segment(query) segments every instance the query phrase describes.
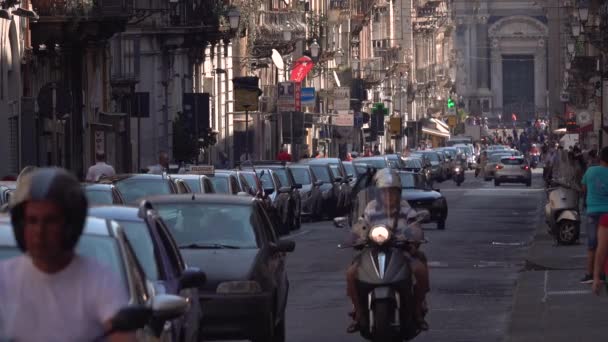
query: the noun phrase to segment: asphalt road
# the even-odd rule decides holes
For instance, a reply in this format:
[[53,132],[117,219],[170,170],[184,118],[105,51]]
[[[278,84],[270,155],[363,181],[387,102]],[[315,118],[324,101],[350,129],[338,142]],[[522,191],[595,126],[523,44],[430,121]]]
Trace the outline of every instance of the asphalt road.
[[[523,185],[502,185],[496,189],[492,183],[475,179],[472,173],[467,173],[467,178],[462,187],[456,187],[452,180],[437,185],[448,200],[449,211],[446,231],[437,231],[434,224],[425,226],[426,238],[431,242],[423,247],[430,261],[432,291],[429,298],[430,312],[428,319],[431,330],[419,336],[415,341],[483,342],[502,341],[507,330],[515,283],[536,226],[540,219],[543,192],[539,170],[535,170],[532,188],[527,188]],[[289,256],[288,269],[291,287],[287,315],[287,341],[292,342],[318,342],[363,341],[358,334],[349,335],[345,331],[349,321],[347,315],[350,305],[345,293],[344,271],[351,260],[352,250],[338,249],[337,245],[343,241],[347,231],[335,228],[329,221],[305,225],[291,237],[297,242],[296,251]]]

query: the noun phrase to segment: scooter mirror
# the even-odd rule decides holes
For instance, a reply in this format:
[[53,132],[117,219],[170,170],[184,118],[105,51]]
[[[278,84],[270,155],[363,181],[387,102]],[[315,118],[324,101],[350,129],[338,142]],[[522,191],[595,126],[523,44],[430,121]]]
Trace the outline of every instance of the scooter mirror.
[[343,228],[346,226],[347,222],[348,221],[346,217],[337,217],[333,219],[334,226],[337,228]]

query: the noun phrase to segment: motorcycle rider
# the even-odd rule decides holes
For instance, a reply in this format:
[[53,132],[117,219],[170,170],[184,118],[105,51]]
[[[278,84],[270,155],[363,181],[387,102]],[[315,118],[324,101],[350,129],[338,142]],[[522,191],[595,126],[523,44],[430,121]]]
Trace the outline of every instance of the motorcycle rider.
[[[113,273],[93,260],[76,254],[75,247],[83,231],[87,213],[87,199],[77,179],[61,168],[42,168],[23,175],[10,203],[11,222],[17,246],[25,254],[0,262],[0,297],[2,301],[0,308],[0,340],[33,341],[88,341],[111,329],[111,319],[128,301],[127,295]],[[116,333],[109,336],[109,341],[134,341],[134,334]]]
[[[364,211],[363,219],[353,226],[352,237],[354,241],[366,241],[369,226],[377,224],[383,224],[393,231],[398,238],[413,242],[404,251],[410,261],[410,266],[415,278],[414,290],[415,310],[415,318],[420,330],[428,330],[428,325],[424,318],[427,312],[425,296],[430,289],[426,255],[418,249],[424,240],[424,235],[420,227],[407,224],[416,218],[416,213],[407,202],[401,199],[401,182],[397,173],[393,169],[385,168],[376,173],[373,180],[374,186],[377,191],[375,200],[368,203]],[[357,256],[346,272],[347,282],[347,295],[351,298],[354,310],[351,314],[354,321],[348,328],[349,333],[357,331],[360,310],[356,285],[357,273],[359,260]]]

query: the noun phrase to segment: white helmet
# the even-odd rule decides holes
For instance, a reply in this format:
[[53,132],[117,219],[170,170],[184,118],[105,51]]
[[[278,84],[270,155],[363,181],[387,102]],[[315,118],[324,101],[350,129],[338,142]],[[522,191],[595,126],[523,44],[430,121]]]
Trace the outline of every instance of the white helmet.
[[377,189],[392,188],[401,189],[401,181],[396,171],[390,168],[385,168],[376,172],[374,176],[374,183]]

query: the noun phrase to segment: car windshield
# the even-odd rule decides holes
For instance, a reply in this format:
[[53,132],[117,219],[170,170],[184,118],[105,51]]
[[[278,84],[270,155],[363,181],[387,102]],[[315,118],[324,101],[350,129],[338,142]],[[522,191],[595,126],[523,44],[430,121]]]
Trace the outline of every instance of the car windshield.
[[311,165],[311,169],[312,169],[317,179],[318,179],[326,183],[331,183],[331,178],[326,166],[318,165]]
[[407,189],[411,189],[416,188],[416,180],[414,174],[400,173],[399,175],[401,182],[401,184],[402,188]]
[[145,179],[130,178],[118,181],[115,184],[126,202],[131,203],[148,196],[159,195],[164,195],[172,193],[171,187],[168,180],[164,179]]
[[256,236],[252,223],[254,221],[252,207],[248,205],[206,203],[202,205],[193,201],[192,203],[162,203],[155,205],[160,215],[164,220],[171,231],[178,245],[186,248],[190,245],[221,246],[228,246],[245,249],[258,247]]
[[446,153],[452,158],[455,158],[457,156],[458,152],[458,150],[446,149],[444,150],[442,150]]
[[331,170],[333,175],[335,178],[340,177],[342,177],[338,164],[329,164]]
[[257,189],[257,184],[256,177],[254,174],[248,173],[244,173],[242,174],[247,182],[254,192],[256,192],[260,189]]
[[424,153],[423,155],[427,157],[431,162],[438,162],[440,161],[440,157],[439,157],[438,153]]
[[113,198],[111,190],[103,191],[105,190],[97,190],[85,189],[85,192],[87,199],[89,205],[108,205],[113,204]]
[[356,173],[353,164],[351,163],[349,164],[345,163],[343,164],[348,174],[354,176]]
[[505,165],[520,165],[524,164],[524,160],[520,158],[502,158],[499,162]]
[[[76,251],[80,255],[92,259],[114,272],[117,276],[119,281],[124,286],[125,292],[127,289],[127,285],[125,272],[121,255],[116,240],[107,236],[83,235],[79,240]],[[6,259],[21,255],[23,254],[17,247],[7,246],[0,246],[0,260]]]
[[312,182],[311,177],[308,170],[304,168],[291,168],[291,171],[295,179],[296,183],[304,185],[308,185],[313,183]]
[[199,178],[189,178],[187,179],[183,179],[185,183],[189,186],[193,193],[201,193],[202,191],[200,180]]
[[418,159],[406,159],[405,162],[407,168],[421,168],[422,166],[421,161]]
[[265,190],[269,189],[274,190],[274,184],[272,180],[272,177],[270,173],[266,171],[257,171],[257,174],[260,179]]
[[213,185],[216,192],[222,194],[226,194],[230,193],[229,188],[229,186],[228,177],[222,177],[212,176],[214,177],[210,177],[210,179]]
[[380,169],[385,168],[388,166],[386,160],[382,158],[376,158],[374,159],[366,159],[355,163],[364,163],[370,165],[375,168]]
[[291,183],[288,176],[287,171],[286,169],[275,169],[274,172],[278,177],[280,181],[283,186],[289,186]]
[[143,221],[132,221],[116,220],[123,229],[134,251],[136,256],[142,267],[147,278],[154,281],[159,279],[159,272],[158,270],[154,244],[149,230],[147,224]]

